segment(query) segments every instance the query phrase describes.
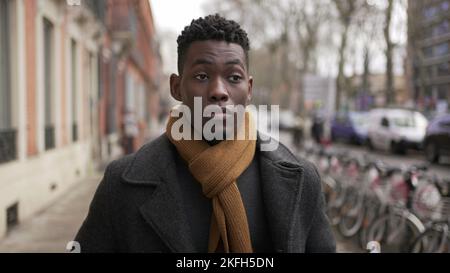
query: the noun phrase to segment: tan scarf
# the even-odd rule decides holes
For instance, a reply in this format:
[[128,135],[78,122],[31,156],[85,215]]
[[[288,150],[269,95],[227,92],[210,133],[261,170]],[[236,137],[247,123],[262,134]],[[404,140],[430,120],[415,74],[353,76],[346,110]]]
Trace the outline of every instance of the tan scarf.
[[166,133],[171,142],[175,145],[177,150],[181,156],[188,164],[191,173],[197,181],[201,183],[204,195],[212,200],[213,212],[210,229],[208,252],[217,252],[220,243],[226,253],[252,253],[252,248],[247,218],[245,210],[238,187],[235,181],[250,164],[254,156],[256,144],[256,131],[254,122],[250,115],[250,112],[246,112],[245,119],[245,140],[225,140],[213,146],[208,145],[204,140],[181,140],[177,141],[173,139],[170,132],[173,124],[178,118],[170,117],[166,129]]

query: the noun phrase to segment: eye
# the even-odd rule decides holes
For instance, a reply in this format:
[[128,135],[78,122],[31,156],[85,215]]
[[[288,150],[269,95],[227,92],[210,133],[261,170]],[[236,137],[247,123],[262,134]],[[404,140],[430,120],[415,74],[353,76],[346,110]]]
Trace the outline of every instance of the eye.
[[231,82],[235,83],[239,83],[242,79],[243,78],[239,75],[233,75],[228,78]]
[[206,81],[208,78],[207,74],[203,73],[199,74],[198,73],[195,77],[195,79],[199,80],[200,81]]

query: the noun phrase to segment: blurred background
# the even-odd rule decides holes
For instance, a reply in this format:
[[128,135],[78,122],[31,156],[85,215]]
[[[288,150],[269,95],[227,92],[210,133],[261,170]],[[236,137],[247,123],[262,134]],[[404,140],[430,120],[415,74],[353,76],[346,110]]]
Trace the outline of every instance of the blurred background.
[[[142,145],[163,133],[168,110],[176,103],[170,97],[168,75],[177,72],[176,38],[191,20],[215,12],[236,21],[248,32],[251,44],[250,59],[250,73],[254,78],[254,94],[252,103],[256,105],[280,105],[280,140],[297,152],[312,146],[351,151],[357,154],[370,154],[391,164],[408,165],[430,162],[428,171],[442,178],[450,177],[450,118],[448,114],[450,97],[450,0],[189,0],[0,0],[0,252],[64,252],[67,242],[72,240],[86,214],[90,201],[106,166],[110,161],[137,150]],[[350,240],[339,239],[338,251],[362,251]]]

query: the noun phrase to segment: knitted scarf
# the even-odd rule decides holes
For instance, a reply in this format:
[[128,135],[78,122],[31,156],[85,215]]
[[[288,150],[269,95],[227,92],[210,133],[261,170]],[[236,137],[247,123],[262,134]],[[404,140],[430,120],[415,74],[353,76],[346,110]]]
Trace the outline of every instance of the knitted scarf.
[[166,129],[166,133],[171,142],[174,144],[179,154],[187,163],[191,173],[197,181],[201,184],[204,195],[212,200],[213,211],[210,228],[208,252],[215,252],[221,250],[227,253],[231,252],[236,253],[252,253],[252,248],[247,218],[242,199],[236,183],[237,179],[250,164],[254,156],[256,144],[256,131],[254,122],[250,115],[250,111],[245,113],[245,122],[240,129],[245,129],[245,140],[224,140],[213,146],[211,146],[203,140],[181,140],[177,141],[173,139],[170,132],[173,124],[178,118],[170,117]]

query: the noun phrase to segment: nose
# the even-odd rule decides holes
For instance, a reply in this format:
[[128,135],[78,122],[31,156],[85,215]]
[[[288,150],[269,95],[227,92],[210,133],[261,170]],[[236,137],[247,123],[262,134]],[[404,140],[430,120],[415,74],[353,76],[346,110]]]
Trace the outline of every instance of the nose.
[[225,85],[222,81],[221,79],[215,79],[217,80],[211,82],[211,85],[209,91],[208,98],[211,102],[215,103],[220,102],[227,102],[229,98],[228,92]]

